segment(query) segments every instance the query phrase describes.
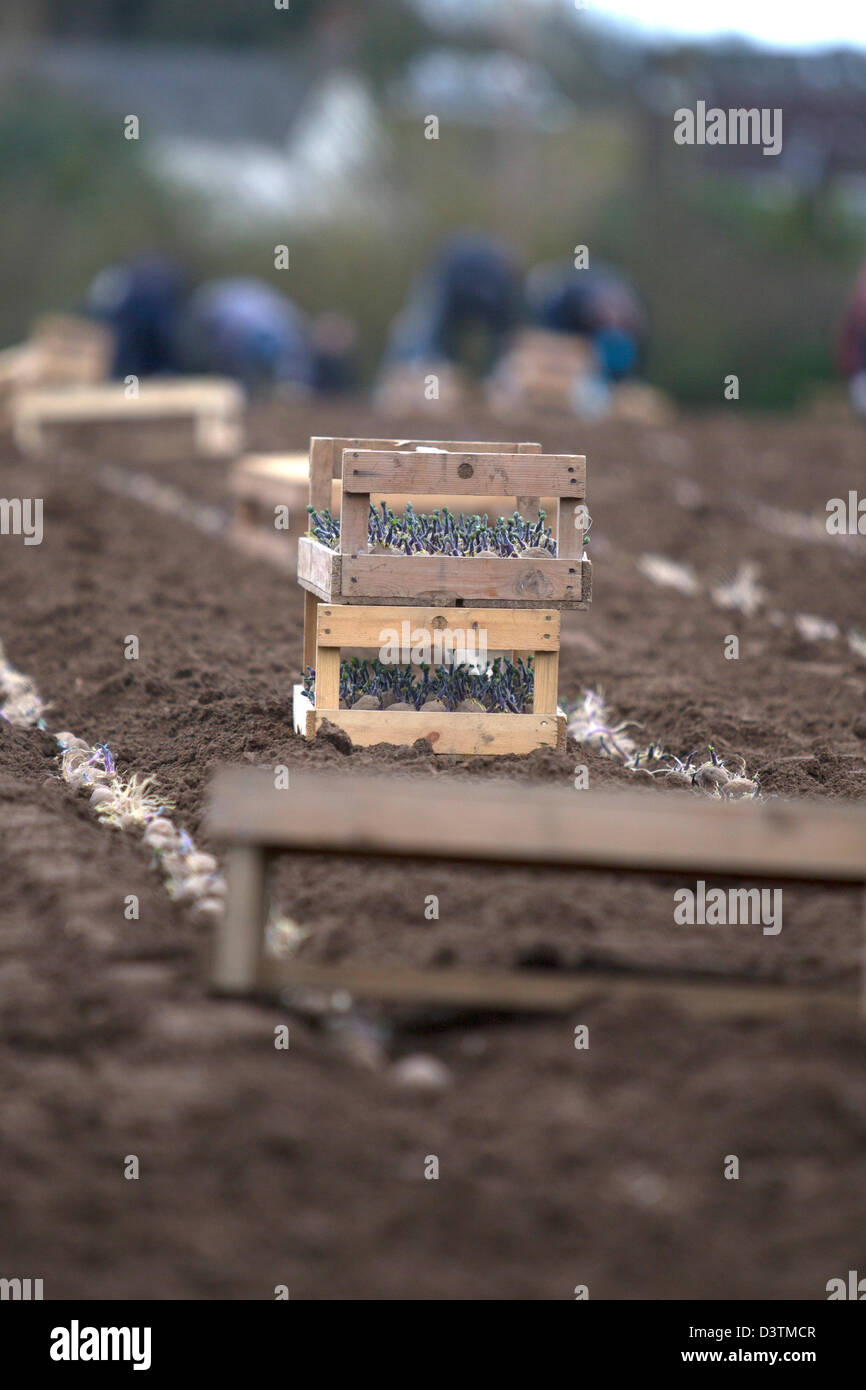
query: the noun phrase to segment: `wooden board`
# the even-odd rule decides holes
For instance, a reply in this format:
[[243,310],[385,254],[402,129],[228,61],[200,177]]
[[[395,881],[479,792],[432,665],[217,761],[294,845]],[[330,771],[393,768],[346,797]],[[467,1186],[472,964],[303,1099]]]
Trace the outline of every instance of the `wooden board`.
[[330,993],[342,989],[357,997],[384,1002],[510,1012],[543,1013],[569,1012],[598,998],[611,996],[626,1001],[649,998],[682,1006],[698,1016],[713,1018],[761,1016],[780,1017],[801,1015],[812,1008],[830,1010],[837,1016],[856,1015],[857,997],[837,990],[802,988],[707,979],[686,980],[651,974],[630,975],[606,971],[568,972],[517,970],[412,969],[370,964],[319,965],[301,960],[280,961],[264,958],[256,968],[254,988],[266,993],[315,990]]
[[404,621],[412,632],[419,630],[431,634],[457,630],[482,635],[487,649],[545,648],[552,652],[559,648],[561,618],[558,610],[523,610],[468,608],[441,608],[421,606],[389,607],[385,610],[357,605],[321,605],[318,610],[317,642],[319,646],[330,647],[353,646],[362,648],[384,646],[383,629],[401,630]]
[[291,455],[247,455],[233,467],[229,480],[229,490],[234,496],[255,501],[264,506],[289,505],[296,511],[303,531],[309,522],[306,510],[309,479],[309,464],[305,454]]
[[687,796],[661,796],[651,790],[616,793],[490,783],[449,785],[437,781],[293,773],[289,791],[275,790],[271,777],[240,768],[221,771],[214,785],[209,814],[210,833],[230,841],[345,853],[506,862],[639,871],[675,871],[682,875],[742,875],[764,880],[863,882],[866,878],[866,808],[825,802],[718,802]]
[[584,603],[583,559],[537,559],[431,556],[407,556],[375,553],[344,556],[342,563],[341,601],[359,597],[381,597],[396,600],[414,599],[430,603],[446,603],[455,599],[517,601],[539,604],[569,600]]
[[746,874],[759,880],[863,882],[866,875],[866,812],[862,807],[807,803],[734,804],[660,798],[651,792],[595,793],[505,784],[443,784],[424,779],[293,774],[289,789],[277,792],[268,773],[238,768],[221,771],[212,786],[208,814],[209,833],[231,844],[228,910],[217,931],[212,987],[227,993],[343,990],[385,1002],[529,1012],[569,1011],[602,994],[634,999],[649,995],[708,1016],[801,1016],[813,1007],[852,1017],[859,1006],[855,995],[831,989],[758,984],[721,978],[616,973],[395,968],[365,963],[322,965],[302,959],[278,961],[264,957],[264,849],[648,871],[676,872],[680,877]]
[[[511,516],[515,510],[528,519],[536,520],[537,506],[533,499],[533,511],[527,506],[519,505],[521,499],[504,495],[495,497],[481,494],[429,494],[420,499],[415,495],[387,491],[370,493],[369,504],[375,509],[379,509],[383,500],[397,515],[405,512],[407,503],[411,503],[416,513],[430,515],[434,510],[447,508],[454,514],[489,516],[493,518]],[[546,522],[556,535],[556,526],[558,499],[552,496],[536,499],[546,514]],[[330,507],[332,515],[338,515],[342,496],[342,480],[334,479],[332,486],[332,499]]]
[[492,452],[541,453],[541,444],[533,442],[502,443],[483,441],[439,441],[412,439],[374,439],[335,437],[312,437],[310,441],[310,485],[309,504],[320,511],[330,504],[329,480],[342,473],[342,458],[344,450],[394,450],[407,451],[427,449],[433,447],[451,452]]
[[219,378],[183,378],[178,380],[144,379],[138,396],[129,396],[123,383],[28,389],[20,393],[13,405],[12,420],[15,442],[25,454],[42,455],[47,449],[46,430],[84,426],[141,430],[144,424],[158,427],[160,423],[191,421],[193,425],[193,448],[203,456],[226,456],[237,452],[241,446],[244,393],[236,383]]
[[532,454],[371,451],[347,450],[343,454],[343,493],[367,494],[386,491],[421,496],[433,493],[505,495],[509,497],[546,495],[582,499],[585,495],[585,456]]
[[215,411],[238,415],[244,408],[245,398],[242,390],[234,381],[218,378],[182,378],[169,381],[143,379],[138,397],[129,397],[123,382],[78,387],[35,389],[25,394],[18,403],[18,412],[23,418],[47,421],[100,420],[152,415],[166,416]]
[[[321,708],[317,705],[307,716],[306,737],[312,738],[326,719],[342,728],[357,746],[368,747],[382,742],[408,746],[422,738],[428,740],[437,754],[464,755],[494,755],[527,754],[541,747],[565,749],[566,721],[564,715],[404,711]],[[317,700],[321,693],[317,674]]]
[[324,599],[328,601],[340,593],[341,577],[341,559],[338,553],[325,546],[320,542],[308,536],[301,536],[298,541],[297,577],[300,585]]

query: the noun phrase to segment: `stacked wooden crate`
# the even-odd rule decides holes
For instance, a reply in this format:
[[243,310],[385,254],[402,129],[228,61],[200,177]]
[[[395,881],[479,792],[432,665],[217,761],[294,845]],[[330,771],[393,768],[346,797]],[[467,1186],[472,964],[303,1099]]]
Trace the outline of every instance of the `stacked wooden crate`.
[[492,406],[501,416],[513,411],[553,410],[565,413],[575,412],[582,384],[597,377],[598,367],[592,344],[585,337],[536,329],[524,329],[517,334],[514,343],[497,367],[488,385],[488,395]]
[[[543,746],[564,747],[566,718],[556,704],[561,609],[587,609],[591,598],[591,565],[585,554],[585,458],[577,455],[545,455],[536,443],[411,442],[329,439],[311,440],[310,506],[320,512],[330,504],[333,473],[339,468],[341,481],[339,545],[335,550],[309,534],[298,542],[298,581],[305,590],[304,666],[315,670],[315,703],[295,687],[295,724],[306,737],[313,737],[326,719],[344,729],[356,744],[409,743],[425,737],[439,753],[517,753]],[[340,708],[340,662],[342,649],[382,647],[385,632],[400,631],[404,622],[419,632],[477,634],[484,647],[535,657],[532,713],[514,713]],[[523,517],[536,518],[543,499],[554,498],[556,554],[523,556],[406,555],[371,551],[367,538],[372,497],[411,498],[419,510],[457,502],[492,514],[508,497]]]

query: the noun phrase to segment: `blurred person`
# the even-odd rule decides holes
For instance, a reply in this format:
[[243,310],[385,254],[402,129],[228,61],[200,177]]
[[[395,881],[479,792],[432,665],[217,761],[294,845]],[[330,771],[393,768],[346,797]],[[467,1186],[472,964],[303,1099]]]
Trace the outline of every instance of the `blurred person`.
[[518,272],[506,248],[494,238],[474,233],[462,233],[447,240],[439,249],[428,266],[413,282],[405,305],[392,326],[384,358],[384,369],[411,364],[460,363],[474,352],[477,367],[484,373],[494,366],[506,349],[519,316],[520,292]]
[[314,364],[314,390],[320,394],[337,394],[352,390],[358,383],[357,347],[358,335],[356,324],[348,317],[335,311],[328,311],[319,315],[314,321],[312,327],[312,344]]
[[123,379],[130,375],[143,377],[177,370],[177,332],[179,315],[185,288],[185,278],[179,266],[170,258],[157,255],[143,256],[107,267],[96,275],[85,296],[84,310],[87,315],[111,328],[115,347],[110,375]]
[[839,368],[847,380],[851,405],[856,414],[866,420],[866,266],[864,266],[858,276],[843,319],[837,347],[837,356]]
[[648,335],[648,321],[645,307],[637,291],[624,276],[607,266],[578,270],[569,262],[536,266],[527,277],[526,300],[530,320],[534,326],[552,332],[584,337],[593,345],[600,380],[606,384],[616,384],[636,375],[641,365]]
[[307,394],[315,385],[315,364],[311,330],[307,318],[292,301],[264,281],[251,277],[238,277],[209,281],[194,292],[184,309],[179,332],[180,357],[185,371],[217,374],[232,377],[252,391],[270,389]]

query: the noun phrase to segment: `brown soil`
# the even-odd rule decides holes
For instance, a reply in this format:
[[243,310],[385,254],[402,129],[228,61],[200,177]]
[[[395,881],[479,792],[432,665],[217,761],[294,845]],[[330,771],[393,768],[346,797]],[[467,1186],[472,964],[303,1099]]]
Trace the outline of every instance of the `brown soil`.
[[[536,1022],[360,1011],[327,1020],[206,997],[207,932],[168,900],[140,842],[98,825],[84,800],[52,778],[54,745],[41,733],[0,725],[0,960],[3,1144],[0,1190],[0,1274],[44,1278],[46,1297],[270,1298],[281,1283],[297,1298],[570,1298],[579,1283],[595,1298],[824,1298],[827,1279],[866,1265],[865,1094],[862,1030],[815,1014],[790,1022],[702,1022],[651,1001],[625,1006],[602,995],[578,1017]],[[487,419],[381,422],[362,405],[309,410],[260,408],[253,420],[254,447],[296,450],[310,433],[509,434],[588,453],[596,597],[590,614],[566,615],[561,695],[602,688],[616,712],[680,755],[708,744],[743,758],[769,794],[861,798],[866,790],[866,664],[841,640],[807,644],[793,630],[651,585],[634,567],[637,554],[652,550],[694,566],[705,590],[752,559],[779,610],[820,614],[847,629],[861,621],[866,539],[836,545],[785,539],[763,528],[741,497],[822,516],[827,499],[862,487],[863,432],[851,426],[722,417],[655,430],[531,420],[504,430]],[[389,771],[419,778],[478,777],[570,783],[577,761],[589,765],[591,786],[626,782],[627,771],[581,749],[499,760],[436,758],[422,748],[343,752],[325,739],[308,745],[291,732],[290,690],[300,668],[300,596],[292,578],[185,524],[95,487],[87,458],[54,466],[23,464],[3,445],[0,493],[45,498],[45,543],[0,537],[1,641],[51,705],[47,724],[111,746],[121,768],[154,775],[203,849],[203,799],[213,768],[227,761]],[[671,880],[327,858],[286,857],[273,877],[278,906],[313,931],[305,949],[313,957],[690,971],[855,987],[863,929],[858,892],[784,889],[784,929],[674,927]],[[208,501],[224,501],[224,466],[185,463],[139,465]],[[435,1094],[398,1087],[389,1061],[420,1050],[445,1063],[451,1084]],[[274,1049],[274,1026],[290,1023],[291,1049]],[[574,1050],[574,1024],[589,1024],[590,1050]],[[741,660],[724,660],[724,638],[740,635]],[[123,639],[140,637],[140,661],[123,660]],[[124,920],[126,895],[140,896],[140,921]],[[424,897],[439,895],[440,920],[425,921]],[[724,1179],[726,1155],[740,1157],[740,1180]],[[122,1176],[128,1154],[141,1161],[137,1183]],[[439,1181],[424,1180],[427,1155],[440,1159]]]

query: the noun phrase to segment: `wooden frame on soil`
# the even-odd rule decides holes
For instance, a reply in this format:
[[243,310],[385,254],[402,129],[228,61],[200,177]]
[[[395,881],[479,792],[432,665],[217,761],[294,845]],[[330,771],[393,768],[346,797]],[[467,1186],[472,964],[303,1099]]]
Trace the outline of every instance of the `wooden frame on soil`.
[[[341,727],[358,747],[384,742],[411,744],[421,737],[427,739],[437,754],[525,754],[541,747],[565,748],[566,716],[556,707],[560,642],[560,614],[556,608],[530,610],[322,604],[317,610],[315,669],[316,673],[315,702],[311,708],[298,685],[294,692],[296,728],[308,738],[313,738],[325,719]],[[470,634],[476,649],[518,651],[534,655],[534,696],[532,713],[396,711],[340,709],[339,702],[341,647],[378,648],[386,644],[385,628],[402,632],[404,622],[411,632],[427,632],[431,647],[437,634],[446,641],[457,631]]]
[[220,771],[211,789],[208,816],[209,833],[227,845],[228,894],[226,914],[216,930],[210,986],[218,993],[276,995],[312,989],[329,993],[342,990],[379,1001],[532,1012],[565,1012],[600,994],[629,998],[649,994],[705,1014],[727,1016],[798,1014],[815,1005],[853,1016],[859,1004],[856,995],[836,989],[757,984],[729,978],[516,970],[394,969],[374,964],[321,964],[266,958],[265,945],[267,855],[283,851],[432,859],[711,876],[753,876],[760,880],[829,883],[866,883],[866,813],[859,807],[809,803],[729,803],[654,795],[650,792],[576,794],[569,789],[458,783],[406,778],[292,774],[290,788],[279,791],[263,771],[234,768]]
[[42,456],[48,447],[45,431],[49,427],[133,425],[137,429],[145,422],[153,423],[187,421],[193,426],[193,447],[203,456],[215,457],[233,454],[241,447],[243,434],[244,392],[235,382],[217,377],[203,377],[172,380],[143,380],[138,396],[129,396],[125,385],[115,382],[86,386],[30,389],[21,392],[12,406],[13,433],[16,443],[24,454]]

